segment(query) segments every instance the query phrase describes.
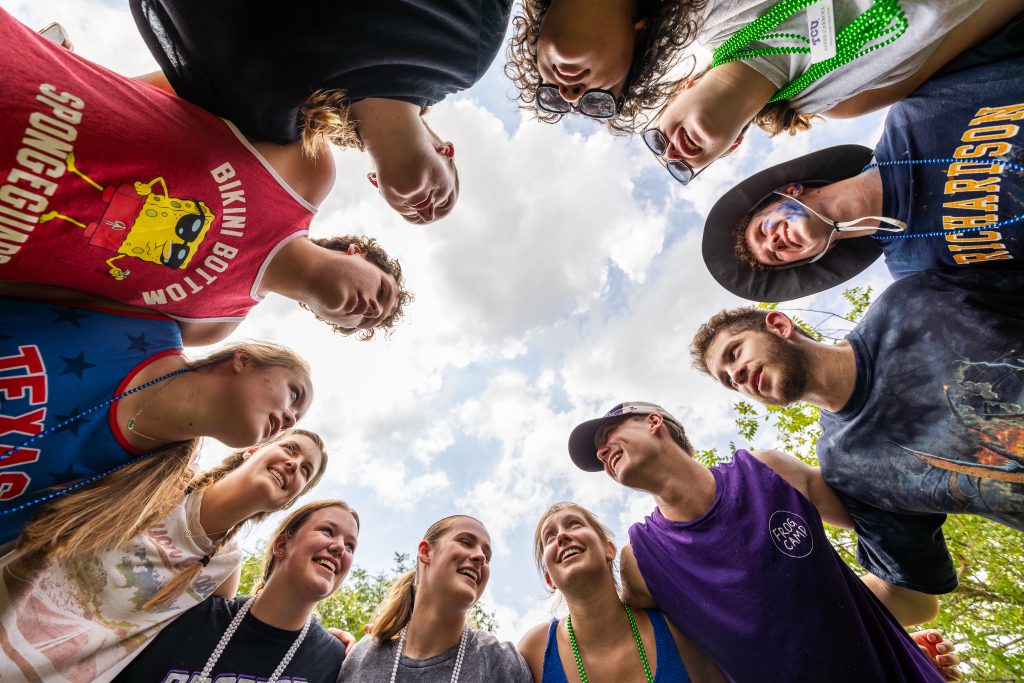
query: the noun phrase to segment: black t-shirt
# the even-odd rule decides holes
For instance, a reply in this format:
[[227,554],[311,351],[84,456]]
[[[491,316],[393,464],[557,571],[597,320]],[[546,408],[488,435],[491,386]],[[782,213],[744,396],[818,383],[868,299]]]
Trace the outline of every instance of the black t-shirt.
[[882,138],[874,150],[878,161],[942,159],[944,163],[880,167],[883,195],[883,215],[907,221],[909,234],[940,233],[936,236],[878,240],[885,254],[886,265],[895,279],[929,269],[961,270],[983,268],[1024,269],[1024,222],[968,233],[958,233],[960,229],[985,226],[1024,214],[1024,172],[994,166],[1002,161],[1024,164],[1024,14],[993,39],[965,53],[907,97],[890,107]]
[[298,106],[317,89],[344,89],[350,102],[372,97],[407,101],[422,107],[438,102],[447,95],[468,88],[483,76],[501,45],[510,14],[511,0],[374,0],[359,2],[336,0],[304,0],[255,3],[241,0],[130,0],[137,27],[178,95],[234,122],[248,137],[282,143],[299,139]]
[[855,355],[857,377],[853,396],[839,413],[822,412],[817,453],[825,480],[834,488],[853,516],[858,536],[858,561],[864,568],[894,584],[933,594],[952,591],[958,582],[941,530],[947,513],[975,513],[1024,532],[1024,463],[1021,447],[1024,442],[1024,272],[1005,270],[968,270],[957,272],[923,272],[898,280],[878,298],[848,338]]
[[[114,683],[190,683],[201,671],[231,621],[248,597],[237,598],[231,601],[218,597],[211,597],[186,612],[161,631],[157,637],[114,679]],[[212,673],[213,683],[235,683],[265,681],[274,671],[297,638],[299,631],[287,631],[264,624],[250,613],[246,615],[218,660]],[[280,683],[335,683],[344,657],[344,645],[314,621],[301,645],[279,679]]]

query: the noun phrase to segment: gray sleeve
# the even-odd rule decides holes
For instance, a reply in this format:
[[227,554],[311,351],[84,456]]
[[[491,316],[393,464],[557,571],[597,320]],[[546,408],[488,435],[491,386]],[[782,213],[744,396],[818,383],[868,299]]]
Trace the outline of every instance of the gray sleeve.
[[512,643],[508,642],[500,642],[490,633],[480,631],[476,633],[476,647],[483,656],[478,659],[486,663],[486,670],[478,672],[480,677],[466,680],[491,681],[505,683],[533,683],[532,675],[526,662]]
[[[366,636],[358,642],[344,658],[341,669],[338,676],[337,683],[341,683],[374,680],[378,679],[376,675],[384,671],[380,666],[381,658],[380,648],[375,646],[372,637]],[[390,670],[386,671],[390,675]]]

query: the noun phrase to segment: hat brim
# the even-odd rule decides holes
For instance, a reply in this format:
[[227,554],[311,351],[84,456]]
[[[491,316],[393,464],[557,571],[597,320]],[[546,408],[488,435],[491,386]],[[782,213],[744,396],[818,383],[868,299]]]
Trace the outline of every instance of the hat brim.
[[597,457],[597,451],[594,441],[598,431],[603,425],[610,421],[621,420],[629,415],[608,415],[589,420],[580,424],[574,428],[569,437],[568,448],[571,459],[576,466],[585,471],[593,472],[601,471],[605,468]]
[[770,192],[789,183],[814,181],[835,182],[855,176],[871,161],[873,150],[860,145],[840,145],[815,152],[768,168],[739,183],[721,197],[709,213],[703,232],[702,252],[705,264],[716,281],[729,291],[745,299],[762,302],[781,302],[811,295],[831,288],[848,280],[863,271],[881,255],[881,247],[872,239],[850,239],[837,241],[831,250],[816,262],[789,268],[772,268],[756,270],[741,262],[736,256],[732,233],[736,225]]

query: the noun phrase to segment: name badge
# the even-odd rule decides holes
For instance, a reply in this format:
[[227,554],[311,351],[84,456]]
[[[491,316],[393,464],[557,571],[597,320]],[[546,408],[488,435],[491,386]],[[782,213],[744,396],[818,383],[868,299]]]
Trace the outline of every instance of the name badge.
[[833,0],[820,0],[807,8],[808,38],[810,42],[811,58],[811,63],[816,63],[836,56],[836,33],[834,19]]

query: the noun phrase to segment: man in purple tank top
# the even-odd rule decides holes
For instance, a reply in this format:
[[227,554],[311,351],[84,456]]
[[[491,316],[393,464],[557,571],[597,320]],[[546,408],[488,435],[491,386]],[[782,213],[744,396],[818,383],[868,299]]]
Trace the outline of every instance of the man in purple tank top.
[[[901,626],[927,621],[937,612],[936,598],[876,579],[860,580],[839,557],[826,539],[821,520],[850,529],[853,523],[840,500],[807,464],[779,452],[737,450],[732,460],[708,469],[696,461],[682,425],[658,404],[636,402],[620,404],[603,416],[577,425],[569,439],[569,454],[580,469],[605,472],[621,485],[652,494],[657,506],[644,521],[633,525],[621,557],[625,600],[639,606],[657,606],[737,683],[821,680],[835,683],[871,681],[902,682],[938,682],[958,679],[955,654],[939,654],[934,665]],[[951,653],[951,646],[943,641],[939,649]]]

